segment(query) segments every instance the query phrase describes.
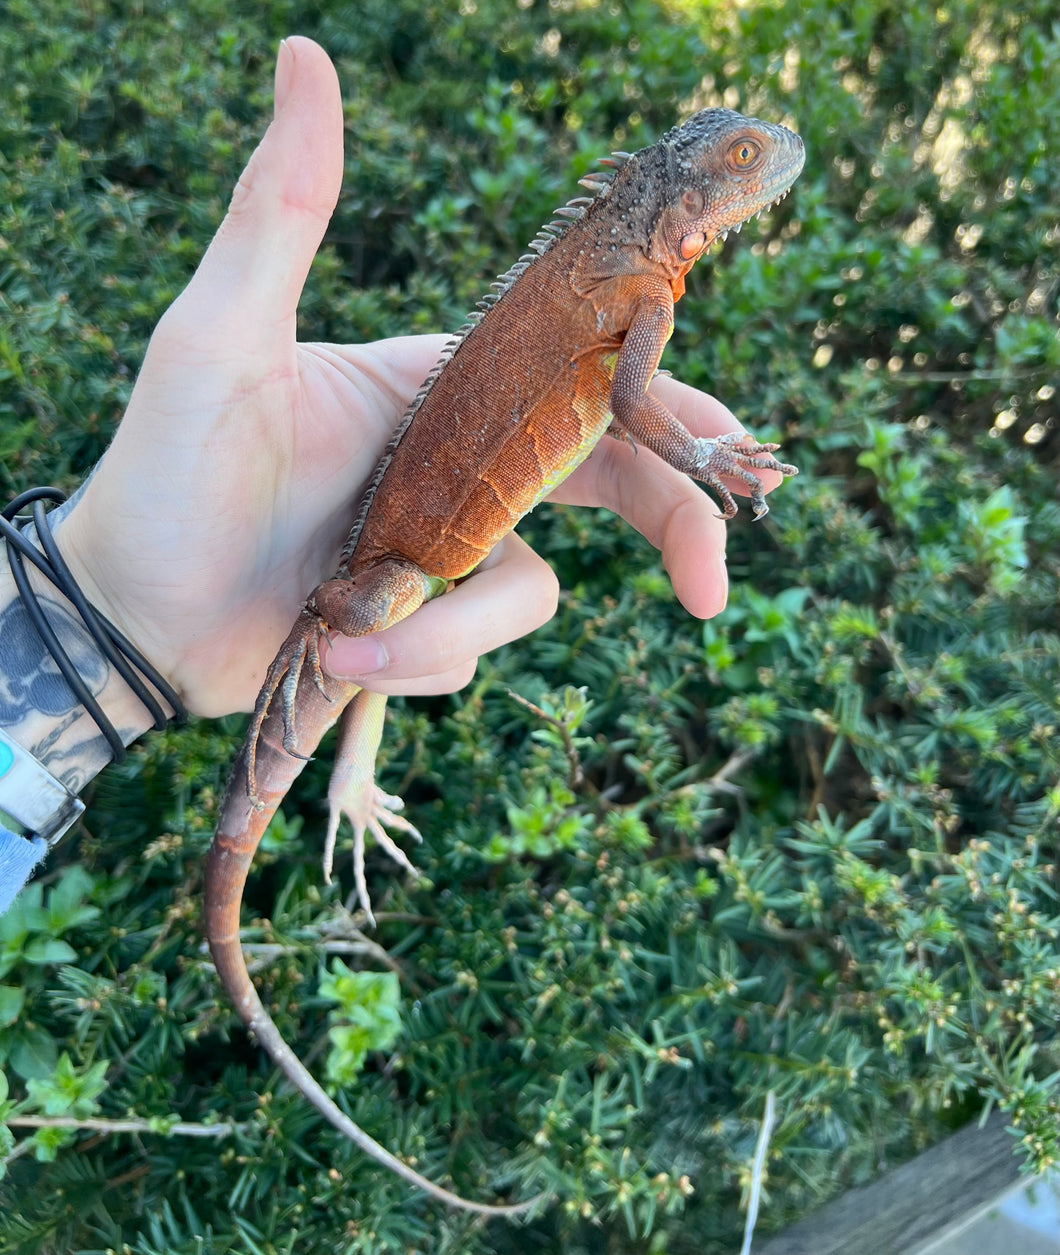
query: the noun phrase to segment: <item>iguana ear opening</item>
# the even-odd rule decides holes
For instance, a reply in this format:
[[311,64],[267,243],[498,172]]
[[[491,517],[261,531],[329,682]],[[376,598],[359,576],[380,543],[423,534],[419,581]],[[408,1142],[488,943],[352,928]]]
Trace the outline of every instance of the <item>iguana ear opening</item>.
[[703,215],[706,201],[703,191],[699,187],[694,187],[683,192],[680,203],[683,211],[692,219],[698,219]]

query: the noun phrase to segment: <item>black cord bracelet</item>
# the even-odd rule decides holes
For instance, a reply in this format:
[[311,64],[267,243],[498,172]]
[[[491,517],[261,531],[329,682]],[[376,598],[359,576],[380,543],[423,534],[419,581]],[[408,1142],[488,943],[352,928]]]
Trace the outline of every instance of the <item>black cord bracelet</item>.
[[[25,570],[26,558],[72,603],[103,656],[119,673],[151,715],[155,729],[162,730],[168,721],[164,710],[145,678],[170,706],[178,723],[186,721],[187,713],[176,691],[115,626],[90,605],[58,550],[43,502],[64,503],[67,495],[55,487],[36,487],[16,496],[0,514],[0,524],[14,581],[25,610],[72,692],[102,732],[112,751],[115,762],[125,758],[125,747],[118,732],[106,715],[82,678],[45,615]],[[15,523],[17,514],[31,504],[34,524],[43,552],[32,544]]]

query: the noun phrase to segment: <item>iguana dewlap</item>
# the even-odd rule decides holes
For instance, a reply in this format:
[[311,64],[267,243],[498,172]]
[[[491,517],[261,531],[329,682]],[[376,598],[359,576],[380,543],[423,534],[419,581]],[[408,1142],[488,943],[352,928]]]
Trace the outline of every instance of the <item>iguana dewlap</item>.
[[804,165],[803,142],[787,129],[714,108],[702,112],[637,154],[613,154],[606,170],[582,181],[595,195],[571,201],[500,281],[450,345],[407,411],[371,480],[334,577],[314,589],[269,671],[232,776],[206,869],[205,913],[208,942],[223,985],[244,1020],[277,1064],[320,1112],[370,1154],[437,1198],[490,1213],[520,1210],[467,1203],[421,1177],[366,1135],[338,1109],[284,1042],[249,980],[239,940],[240,904],[251,860],[268,822],[325,731],[343,716],[330,794],[329,859],[340,814],[354,825],[357,890],[368,908],[362,865],[364,834],[371,831],[404,866],[409,862],[385,830],[416,831],[397,813],[400,803],[375,787],[374,765],[386,699],[324,675],[318,657],[319,640],[328,631],[359,637],[388,628],[474,569],[508,531],[587,456],[605,433],[629,440],[714,489],[729,518],[737,508],[723,478],[745,482],[756,517],[767,510],[755,469],[796,470],[772,459],[773,445],[760,445],[743,435],[695,439],[647,390],[673,326],[673,304],[684,293],[684,276],[712,242],[784,196]]

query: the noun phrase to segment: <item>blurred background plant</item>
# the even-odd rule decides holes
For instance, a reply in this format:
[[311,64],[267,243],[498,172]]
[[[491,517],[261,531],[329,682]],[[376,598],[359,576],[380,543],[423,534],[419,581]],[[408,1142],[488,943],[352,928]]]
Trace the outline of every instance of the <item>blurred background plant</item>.
[[382,857],[369,863],[379,928],[366,935],[318,870],[327,761],[312,765],[269,833],[247,893],[247,951],[283,1031],[375,1138],[466,1193],[554,1191],[555,1203],[523,1228],[445,1215],[353,1150],[288,1091],[221,1001],[200,941],[201,867],[240,718],[149,737],[91,788],[87,821],[0,927],[0,1251],[37,1252],[642,1252],[709,1255],[738,1247],[758,1126],[770,1089],[778,1106],[759,1229],[775,1229],[997,1105],[1029,1169],[1056,1164],[1057,454],[1058,34],[1046,2],[706,4],[694,0],[232,1],[5,0],[0,44],[0,447],[5,495],[34,482],[76,483],[107,444],[156,321],[187,280],[269,115],[274,45],[288,32],[316,36],[338,62],[346,104],[348,177],[301,309],[304,338],[350,340],[453,327],[600,155],[646,144],[694,108],[719,103],[797,126],[810,156],[793,198],[695,271],[664,366],[717,394],[802,468],[761,524],[742,513],[730,528],[731,606],[704,626],[680,610],[649,546],[610,516],[543,507],[522,530],[556,564],[566,592],[552,625],[482,663],[476,683],[458,697],[394,706],[382,782],[403,794],[426,839],[407,882]]

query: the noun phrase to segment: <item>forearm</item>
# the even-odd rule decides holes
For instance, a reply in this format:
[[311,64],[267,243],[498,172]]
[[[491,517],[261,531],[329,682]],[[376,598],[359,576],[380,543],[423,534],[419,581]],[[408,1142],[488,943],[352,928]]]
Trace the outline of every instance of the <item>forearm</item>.
[[[10,568],[5,547],[0,543],[0,727],[30,753],[70,790],[76,793],[112,759],[111,747],[56,667],[21,600]],[[144,706],[98,648],[71,604],[27,561],[27,577],[40,599],[41,607],[79,673],[126,746],[150,727],[153,721]]]

